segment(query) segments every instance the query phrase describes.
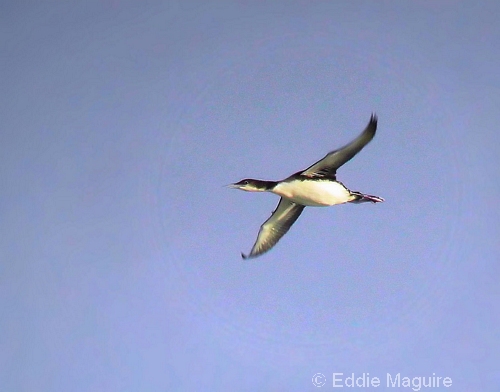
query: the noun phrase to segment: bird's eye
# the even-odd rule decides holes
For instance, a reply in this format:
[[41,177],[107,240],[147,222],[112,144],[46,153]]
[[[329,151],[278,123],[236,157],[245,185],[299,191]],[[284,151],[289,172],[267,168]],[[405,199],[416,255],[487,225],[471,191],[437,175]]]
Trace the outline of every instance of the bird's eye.
[[243,180],[243,185],[248,185],[249,183],[246,179],[244,182]]

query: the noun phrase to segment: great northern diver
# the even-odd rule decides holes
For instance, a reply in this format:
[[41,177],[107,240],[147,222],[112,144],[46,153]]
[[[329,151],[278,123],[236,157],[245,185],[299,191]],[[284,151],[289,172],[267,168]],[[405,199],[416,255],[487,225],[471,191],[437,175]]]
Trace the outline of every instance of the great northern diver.
[[372,114],[369,123],[361,134],[350,143],[339,149],[330,152],[323,158],[304,170],[296,173],[281,181],[268,181],[252,179],[245,179],[230,185],[229,187],[252,192],[262,192],[267,191],[282,196],[277,207],[273,212],[270,218],[261,225],[256,241],[249,255],[241,253],[242,259],[253,258],[259,256],[268,251],[283,237],[298,218],[306,206],[329,206],[346,203],[383,202],[383,198],[350,190],[343,184],[336,179],[336,170],[355,156],[364,146],[370,142],[376,133],[377,125],[377,116]]

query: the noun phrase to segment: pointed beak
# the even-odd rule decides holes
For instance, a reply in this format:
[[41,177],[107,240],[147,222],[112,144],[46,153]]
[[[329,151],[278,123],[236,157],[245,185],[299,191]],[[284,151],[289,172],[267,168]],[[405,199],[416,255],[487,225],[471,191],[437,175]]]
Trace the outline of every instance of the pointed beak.
[[235,184],[229,184],[224,186],[226,186],[226,187],[234,189],[239,189],[239,186]]

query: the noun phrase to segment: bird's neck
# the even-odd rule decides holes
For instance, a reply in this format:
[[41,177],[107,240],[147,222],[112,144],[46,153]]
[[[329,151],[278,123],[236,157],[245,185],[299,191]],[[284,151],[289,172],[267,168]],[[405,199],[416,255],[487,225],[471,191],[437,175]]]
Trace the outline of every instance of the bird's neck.
[[256,180],[255,181],[255,185],[257,185],[260,190],[265,191],[270,191],[275,188],[275,186],[279,183],[275,181]]

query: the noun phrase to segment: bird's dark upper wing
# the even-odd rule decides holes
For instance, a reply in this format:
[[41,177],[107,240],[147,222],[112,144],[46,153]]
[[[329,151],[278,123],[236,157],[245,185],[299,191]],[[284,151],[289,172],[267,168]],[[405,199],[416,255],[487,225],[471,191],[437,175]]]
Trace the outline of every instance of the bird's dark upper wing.
[[323,158],[299,174],[310,177],[335,177],[336,170],[352,158],[367,144],[372,140],[376,132],[377,126],[377,116],[372,114],[370,121],[362,133],[355,139],[348,144],[341,148],[330,152]]
[[305,206],[292,202],[287,199],[281,198],[277,208],[273,212],[270,218],[263,223],[260,228],[257,239],[249,255],[241,254],[244,259],[256,257],[268,251],[285,235],[293,224],[298,218],[302,212]]

